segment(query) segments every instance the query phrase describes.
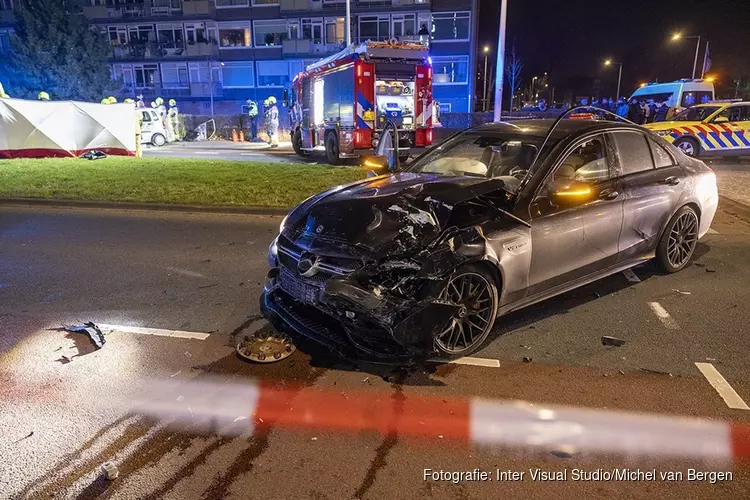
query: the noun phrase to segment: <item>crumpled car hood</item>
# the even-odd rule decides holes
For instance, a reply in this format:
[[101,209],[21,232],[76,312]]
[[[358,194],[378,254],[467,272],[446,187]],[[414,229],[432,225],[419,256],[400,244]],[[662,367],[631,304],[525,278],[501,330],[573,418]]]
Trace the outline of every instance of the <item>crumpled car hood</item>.
[[431,174],[400,173],[371,178],[322,193],[302,204],[290,213],[284,232],[286,236],[304,246],[319,246],[323,241],[336,242],[368,250],[376,255],[399,255],[422,249],[449,227],[475,224],[471,219],[482,215],[465,206],[478,197],[490,194],[502,204],[510,205],[516,184],[513,178],[448,177]]

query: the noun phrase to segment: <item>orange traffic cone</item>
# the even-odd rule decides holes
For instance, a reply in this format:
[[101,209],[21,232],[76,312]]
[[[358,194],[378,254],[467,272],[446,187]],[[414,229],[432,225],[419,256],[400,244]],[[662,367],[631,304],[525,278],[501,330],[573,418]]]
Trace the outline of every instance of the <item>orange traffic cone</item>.
[[234,129],[232,131],[232,141],[234,142],[238,142],[238,136],[237,131],[238,130]]
[[244,132],[245,131],[240,130],[239,135],[239,142],[243,142],[245,141]]

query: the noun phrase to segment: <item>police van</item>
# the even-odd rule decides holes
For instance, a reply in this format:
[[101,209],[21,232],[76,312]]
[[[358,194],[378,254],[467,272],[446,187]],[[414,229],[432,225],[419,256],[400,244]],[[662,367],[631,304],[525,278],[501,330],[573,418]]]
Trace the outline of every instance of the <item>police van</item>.
[[672,82],[662,83],[651,83],[638,88],[631,97],[631,99],[643,100],[647,101],[652,100],[656,103],[667,102],[669,109],[667,119],[671,119],[675,115],[685,109],[698,104],[703,104],[714,100],[715,96],[713,83],[700,79],[683,79]]

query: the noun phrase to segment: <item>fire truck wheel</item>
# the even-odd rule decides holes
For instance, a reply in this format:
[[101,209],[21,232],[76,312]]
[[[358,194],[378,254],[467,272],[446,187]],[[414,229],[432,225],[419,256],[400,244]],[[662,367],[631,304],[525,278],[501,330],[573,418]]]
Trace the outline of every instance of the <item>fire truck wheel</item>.
[[340,163],[338,143],[335,133],[329,133],[326,137],[325,147],[326,155],[328,163],[332,165],[336,165]]
[[302,142],[301,131],[300,129],[296,129],[293,135],[292,141],[292,145],[294,150],[297,155],[302,156],[306,156],[306,152],[302,150]]

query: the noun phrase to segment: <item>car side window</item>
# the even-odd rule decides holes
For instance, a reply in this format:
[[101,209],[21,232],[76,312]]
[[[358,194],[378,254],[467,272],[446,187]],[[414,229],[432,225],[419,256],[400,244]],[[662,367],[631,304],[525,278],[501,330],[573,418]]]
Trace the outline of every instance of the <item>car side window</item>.
[[142,121],[145,122],[150,122],[151,120],[151,118],[148,112],[142,112]]
[[651,139],[648,140],[650,146],[653,157],[654,163],[656,168],[660,168],[669,167],[674,165],[674,161],[672,157],[663,146],[659,144],[655,141]]
[[532,204],[532,216],[542,216],[556,213],[570,207],[555,202],[553,194],[554,187],[562,184],[571,183],[581,188],[592,187],[598,183],[612,178],[612,171],[608,157],[605,141],[603,135],[587,140],[575,146],[573,150],[568,153],[563,160],[547,178],[536,194],[535,200]]
[[620,175],[623,176],[654,169],[654,163],[648,142],[646,136],[640,132],[634,131],[618,131],[610,134],[615,146],[616,154]]
[[734,122],[738,121],[742,121],[742,107],[738,106],[732,106],[723,110],[715,117],[713,121],[715,121],[719,118],[725,119],[724,121]]

